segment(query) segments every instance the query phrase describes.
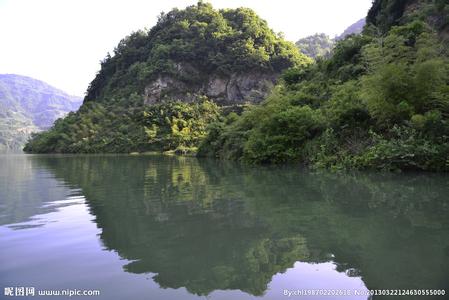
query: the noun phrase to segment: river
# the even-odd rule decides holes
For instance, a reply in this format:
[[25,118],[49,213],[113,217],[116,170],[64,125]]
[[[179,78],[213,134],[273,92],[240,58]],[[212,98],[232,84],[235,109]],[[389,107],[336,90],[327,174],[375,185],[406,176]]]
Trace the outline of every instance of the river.
[[[0,161],[0,297],[5,297],[6,288],[33,288],[34,292],[46,290],[99,291],[99,295],[76,299],[367,299],[367,290],[384,289],[444,289],[449,293],[449,178],[448,174],[401,173],[338,173],[306,171],[296,166],[245,166],[233,163],[184,157],[148,155],[144,156],[110,155],[2,155]],[[327,297],[299,295],[312,292],[327,293]],[[419,299],[443,299],[447,296],[419,297]],[[392,299],[377,296],[373,299]]]

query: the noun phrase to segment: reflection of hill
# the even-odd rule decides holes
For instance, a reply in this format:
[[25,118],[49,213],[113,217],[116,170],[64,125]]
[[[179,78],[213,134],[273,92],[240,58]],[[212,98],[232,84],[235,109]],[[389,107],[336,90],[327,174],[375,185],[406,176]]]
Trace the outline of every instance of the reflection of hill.
[[117,251],[122,257],[134,261],[124,267],[127,271],[135,273],[157,273],[154,279],[163,287],[185,287],[191,292],[197,294],[207,294],[217,289],[238,289],[260,296],[265,290],[273,275],[290,267],[299,259],[307,259],[307,250],[304,239],[299,235],[284,237],[271,236],[269,227],[263,221],[249,214],[242,199],[231,195],[226,199],[224,192],[209,185],[209,177],[195,160],[185,159],[160,158],[156,159],[128,158],[74,157],[69,159],[42,159],[57,175],[72,183],[78,182],[82,188],[98,224],[103,229],[101,237],[106,247]]
[[369,288],[448,288],[446,281],[449,268],[448,214],[449,202],[445,196],[449,191],[448,177],[428,175],[358,174],[352,175],[312,174],[289,168],[260,167],[246,168],[228,164],[175,157],[101,157],[35,158],[67,182],[81,187],[102,232],[101,238],[107,248],[117,251],[122,257],[133,261],[124,268],[133,273],[157,273],[155,280],[163,287],[186,287],[191,293],[206,294],[218,289],[239,289],[255,295],[263,294],[274,274],[292,266],[295,261],[318,262],[334,259],[341,271],[349,270],[348,274],[360,274]]
[[[63,200],[72,192],[55,179],[50,171],[40,168],[35,168],[36,161],[29,157],[22,155],[0,155],[0,225],[18,223],[26,221],[32,216],[42,213],[49,212],[55,210],[56,206],[47,206],[48,199],[56,199]],[[21,228],[20,226],[15,228]]]

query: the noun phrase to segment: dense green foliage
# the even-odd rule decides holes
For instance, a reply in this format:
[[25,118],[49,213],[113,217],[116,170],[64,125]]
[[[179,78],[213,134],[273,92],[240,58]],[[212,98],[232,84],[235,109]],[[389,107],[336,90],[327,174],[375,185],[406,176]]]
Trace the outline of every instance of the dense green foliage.
[[322,33],[323,34],[317,34],[310,36],[304,38],[297,41],[296,45],[300,50],[304,54],[312,58],[316,59],[319,57],[327,57],[331,52],[334,45],[334,41],[326,34]]
[[9,74],[0,74],[0,152],[13,152],[20,151],[32,132],[48,129],[55,120],[74,110],[78,109],[81,104],[82,98],[71,96],[41,81],[24,76]]
[[[337,43],[331,58],[302,69],[292,69],[284,74],[284,81],[261,106],[247,108],[241,117],[230,115],[211,127],[211,132],[200,148],[200,154],[259,163],[297,161],[317,167],[344,168],[365,168],[431,170],[440,171],[449,169],[449,71],[448,48],[443,38],[440,25],[426,22],[441,2],[431,1],[425,3],[427,10],[413,11],[412,16],[404,14],[405,7],[387,4],[377,15],[389,17],[388,22],[376,16],[376,27],[372,24],[366,28],[363,34],[349,37]],[[396,24],[383,35],[379,29],[392,24]],[[372,18],[373,11],[380,1],[376,1],[370,13]]]
[[447,0],[375,0],[371,9],[369,10],[367,18],[367,23],[375,25],[379,31],[384,33],[388,31],[392,26],[399,25],[418,19],[425,21],[431,25],[437,30],[441,32],[445,30],[447,34],[449,23],[449,4]]
[[[166,99],[169,103],[157,105],[153,107],[143,105],[146,85],[163,76],[170,76],[183,86],[198,87],[178,92],[188,94],[192,89],[197,91],[208,82],[207,77],[228,76],[245,72],[276,74],[289,67],[302,65],[311,61],[305,56],[300,54],[294,44],[287,42],[269,28],[266,22],[258,17],[252,10],[244,8],[216,10],[209,4],[200,2],[183,10],[175,9],[166,14],[161,14],[158,22],[150,31],[138,31],[123,39],[115,49],[113,56],[108,55],[101,64],[101,69],[90,85],[83,105],[79,111],[57,122],[48,132],[35,135],[25,148],[25,151],[38,153],[59,152],[84,153],[113,152],[128,152],[154,150],[171,150],[189,148],[195,148],[204,134],[204,126],[216,117],[218,109],[215,105],[202,99],[193,104],[176,103],[176,97]],[[194,93],[192,98],[202,98],[202,94]]]

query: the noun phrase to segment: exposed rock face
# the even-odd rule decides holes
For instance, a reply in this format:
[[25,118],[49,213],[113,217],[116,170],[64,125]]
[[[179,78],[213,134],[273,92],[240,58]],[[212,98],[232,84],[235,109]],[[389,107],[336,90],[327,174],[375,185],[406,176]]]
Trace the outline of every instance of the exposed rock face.
[[228,99],[232,100],[233,99],[239,102],[251,102],[256,103],[261,102],[264,98],[270,91],[276,82],[277,76],[272,74],[262,74],[248,73],[250,74],[236,75],[231,76],[230,80],[227,87],[227,93]]
[[167,92],[170,91],[173,95],[175,91],[182,90],[186,90],[187,87],[180,81],[167,76],[160,76],[158,79],[150,83],[145,89],[145,102],[149,104],[158,102],[165,97]]
[[211,97],[222,97],[226,96],[227,92],[228,80],[223,78],[217,77],[211,77],[207,85],[206,94],[210,96]]
[[[162,75],[147,85],[144,94],[145,104],[152,104],[167,100],[179,100],[185,102],[192,102],[199,96],[205,96],[220,105],[231,105],[247,103],[260,103],[270,91],[278,78],[279,74],[272,74],[252,72],[241,74],[233,74],[229,76],[223,76],[212,74],[204,78],[200,83],[192,85],[187,83],[183,80],[176,78],[188,78],[188,74],[186,74],[186,69],[178,64],[177,66],[178,76],[172,76]],[[189,66],[189,70],[195,77],[199,74]]]

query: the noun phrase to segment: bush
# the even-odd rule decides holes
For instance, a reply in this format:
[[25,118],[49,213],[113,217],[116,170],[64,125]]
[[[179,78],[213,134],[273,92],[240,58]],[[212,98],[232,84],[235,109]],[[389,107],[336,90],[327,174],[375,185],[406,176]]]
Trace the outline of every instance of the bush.
[[447,137],[439,143],[428,139],[415,130],[407,127],[400,127],[394,126],[390,133],[392,135],[388,138],[378,135],[374,135],[374,144],[370,147],[361,155],[354,158],[358,168],[370,168],[374,167],[386,170],[416,170],[449,171],[449,140]]
[[270,114],[267,118],[251,131],[248,140],[245,144],[243,158],[246,161],[260,163],[275,162],[275,163],[298,160],[301,158],[302,148],[306,140],[311,139],[320,134],[323,129],[323,121],[319,112],[315,111],[307,106],[292,106],[274,114]]

